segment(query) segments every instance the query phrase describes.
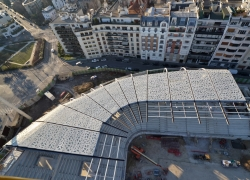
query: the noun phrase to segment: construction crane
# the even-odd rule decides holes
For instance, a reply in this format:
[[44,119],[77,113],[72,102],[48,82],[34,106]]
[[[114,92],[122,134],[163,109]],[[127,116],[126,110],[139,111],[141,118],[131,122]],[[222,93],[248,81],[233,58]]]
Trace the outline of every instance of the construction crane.
[[168,173],[168,169],[163,169],[161,165],[160,165],[150,158],[143,153],[145,151],[141,148],[137,148],[136,146],[131,146],[131,150],[135,155],[136,153],[136,158],[141,156],[138,156],[138,154],[144,157],[149,161],[155,165],[161,168],[166,175]]

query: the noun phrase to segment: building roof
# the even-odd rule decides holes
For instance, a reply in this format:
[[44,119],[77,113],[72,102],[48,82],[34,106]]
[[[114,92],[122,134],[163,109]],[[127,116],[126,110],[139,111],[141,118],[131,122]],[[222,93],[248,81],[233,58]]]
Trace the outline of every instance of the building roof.
[[54,10],[53,6],[48,6],[41,11],[44,13],[48,13]]
[[[123,179],[126,165],[127,148],[131,140],[141,133],[150,133],[166,135],[185,135],[212,137],[229,137],[248,139],[250,134],[249,129],[249,112],[246,111],[245,99],[231,74],[228,70],[186,70],[170,72],[163,68],[161,73],[154,73],[154,71],[148,71],[123,77],[107,84],[99,87],[79,98],[59,106],[34,122],[28,127],[7,143],[6,146],[20,148],[25,151],[18,159],[6,174],[34,178],[40,178],[40,176],[52,177],[55,179],[64,179],[61,177],[66,177],[74,179],[81,179],[80,170],[83,166],[83,162],[88,162],[91,169],[85,175],[97,178],[107,176],[111,179]],[[47,156],[52,163],[52,170],[43,170],[44,176],[37,166],[37,161],[42,156],[45,160]]]

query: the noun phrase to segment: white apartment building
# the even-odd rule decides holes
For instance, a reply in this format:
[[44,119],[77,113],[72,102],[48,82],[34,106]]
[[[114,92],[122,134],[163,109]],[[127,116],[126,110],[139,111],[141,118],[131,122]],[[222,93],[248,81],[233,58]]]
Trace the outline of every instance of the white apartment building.
[[112,55],[125,56],[140,57],[140,35],[139,31],[140,25],[140,19],[137,14],[133,14],[132,10],[125,7],[121,7],[117,2],[111,9],[107,5],[107,9],[104,8],[99,11],[99,13],[94,16],[92,26],[94,35],[99,49],[100,55]]
[[164,4],[155,4],[155,6],[147,9],[141,19],[141,37],[142,39],[141,58],[146,60],[168,61],[179,62],[183,62],[186,60],[192,40],[194,35],[194,31],[198,14],[196,6],[192,1],[186,1],[185,3],[181,2],[175,2]]
[[52,3],[56,10],[57,9],[58,10],[64,7],[66,3],[65,0],[52,0]]
[[210,62],[210,66],[216,66],[234,68],[245,69],[249,69],[250,67],[250,58],[249,54],[250,50],[250,21],[249,17],[235,16],[233,16],[227,26],[218,46]]
[[[90,16],[84,15],[81,9],[78,12],[74,13],[64,12],[60,12],[59,16],[53,21],[49,24],[52,30],[56,36],[64,50],[66,54],[85,54],[86,50],[84,44],[84,42],[82,38],[86,36],[88,34],[86,33],[92,34]],[[87,40],[92,40],[94,39],[93,35],[89,35]],[[92,43],[93,42],[92,41],[87,41],[86,40],[87,44],[90,42],[94,45],[96,46],[96,42]]]
[[56,10],[55,10],[53,6],[49,6],[45,8],[42,10],[42,15],[44,16],[45,20],[54,20],[57,16]]

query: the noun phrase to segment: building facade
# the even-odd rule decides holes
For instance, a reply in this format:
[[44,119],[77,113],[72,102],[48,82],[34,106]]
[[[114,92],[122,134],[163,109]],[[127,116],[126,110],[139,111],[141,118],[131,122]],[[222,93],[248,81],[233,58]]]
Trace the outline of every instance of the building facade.
[[57,16],[56,10],[52,7],[54,6],[49,6],[45,8],[42,10],[43,17],[44,15],[45,20],[54,20]]
[[[150,60],[171,62],[184,63],[196,63],[202,65],[218,66],[226,68],[250,68],[247,59],[248,46],[247,45],[249,40],[248,35],[248,12],[244,12],[231,7],[226,2],[204,0],[197,2],[193,0],[188,0],[184,2],[175,1],[164,3],[156,1],[155,3],[145,0],[136,0],[131,2],[127,7],[121,2],[116,2],[109,4],[105,1],[102,7],[96,10],[92,9],[86,15],[82,14],[81,16],[88,16],[88,20],[78,21],[82,27],[74,33],[81,48],[86,58],[96,58],[105,55],[127,56],[140,58],[144,60]],[[230,50],[229,46],[231,41],[236,41],[241,42],[243,48],[239,50],[237,54],[232,55],[234,50]],[[76,7],[71,4],[66,4],[61,10],[67,11],[69,17],[73,16]],[[237,28],[234,32],[239,32],[237,37],[228,37],[228,31],[232,31],[232,26]],[[64,25],[70,23],[62,16],[60,23]],[[220,52],[227,49],[228,54]],[[53,26],[54,22],[50,24]],[[228,42],[227,46],[225,42]],[[65,52],[68,52],[65,48]],[[243,12],[243,14],[238,13]]]
[[56,10],[57,9],[58,10],[64,7],[66,3],[65,0],[52,0],[52,3]]
[[42,1],[40,0],[25,0],[22,4],[25,9],[28,13],[30,15],[36,14],[37,12],[41,11],[42,7]]
[[249,56],[250,48],[250,20],[249,18],[245,18],[241,16],[235,16],[231,18],[219,43],[214,54],[213,55],[211,60],[209,64],[211,66],[218,66],[228,68],[250,69],[250,54]]

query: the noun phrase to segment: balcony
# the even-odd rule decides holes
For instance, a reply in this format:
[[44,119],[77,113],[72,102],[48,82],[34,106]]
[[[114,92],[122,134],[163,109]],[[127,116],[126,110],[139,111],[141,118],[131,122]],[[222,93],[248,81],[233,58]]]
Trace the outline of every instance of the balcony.
[[134,20],[130,22],[125,22],[117,21],[115,20],[106,22],[102,22],[102,19],[98,20],[100,19],[94,18],[92,21],[92,26],[93,26],[101,24],[113,24],[128,25],[140,25],[140,20]]
[[80,34],[82,38],[83,37],[88,36],[92,36],[92,32],[88,33],[82,33]]
[[215,28],[211,30],[206,29],[208,28],[197,28],[196,33],[197,34],[208,34],[219,35],[223,35],[224,31],[224,29],[215,30],[217,29]]
[[83,31],[92,30],[92,28],[90,27],[84,27],[86,28],[80,27],[82,28],[76,27],[74,30],[74,32],[78,32]]
[[66,26],[66,28],[64,27],[58,26],[60,27],[55,27],[55,30],[70,30],[71,32],[71,28],[67,28]]
[[185,28],[169,28],[169,32],[185,32]]

